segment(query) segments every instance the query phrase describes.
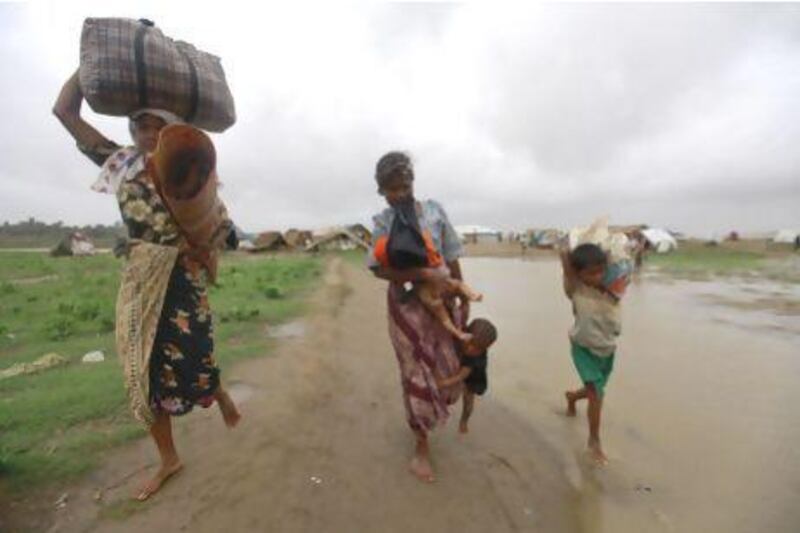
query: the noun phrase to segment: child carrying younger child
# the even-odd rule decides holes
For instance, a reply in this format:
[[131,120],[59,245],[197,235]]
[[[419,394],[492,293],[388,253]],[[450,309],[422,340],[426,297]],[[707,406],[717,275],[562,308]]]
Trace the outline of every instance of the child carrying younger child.
[[574,324],[569,333],[572,359],[583,385],[580,389],[565,392],[568,416],[576,416],[575,403],[587,398],[589,430],[588,448],[595,462],[602,465],[608,462],[600,442],[600,422],[605,388],[613,368],[616,349],[616,339],[621,332],[621,313],[619,301],[621,293],[610,290],[608,283],[608,256],[598,245],[588,243],[577,246],[570,252],[563,251],[561,256],[564,278],[564,289],[573,306]]

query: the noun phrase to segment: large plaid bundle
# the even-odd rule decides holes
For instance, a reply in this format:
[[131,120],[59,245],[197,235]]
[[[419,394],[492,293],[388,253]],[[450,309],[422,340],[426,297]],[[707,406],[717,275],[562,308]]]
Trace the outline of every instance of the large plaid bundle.
[[214,132],[221,132],[233,125],[236,119],[233,98],[227,84],[219,58],[197,49],[189,43],[171,40],[149,22],[117,18],[87,18],[84,23],[81,39],[80,83],[84,96],[93,110],[99,113],[124,117],[137,109],[154,108],[170,111],[197,127]]

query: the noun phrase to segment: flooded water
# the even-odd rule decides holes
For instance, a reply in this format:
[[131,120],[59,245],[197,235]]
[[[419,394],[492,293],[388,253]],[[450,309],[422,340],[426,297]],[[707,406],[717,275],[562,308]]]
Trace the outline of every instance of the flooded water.
[[473,307],[473,316],[489,316],[498,326],[500,338],[491,354],[490,391],[485,401],[499,402],[523,416],[554,446],[563,451],[564,474],[577,490],[580,519],[585,531],[616,533],[652,531],[701,532],[800,532],[800,405],[795,398],[800,376],[800,321],[794,311],[800,298],[798,286],[755,282],[709,282],[641,280],[632,285],[623,303],[623,332],[604,407],[602,437],[612,463],[602,470],[589,466],[583,455],[587,430],[583,406],[577,419],[564,418],[563,391],[579,384],[571,362],[566,334],[571,322],[571,309],[561,290],[560,268],[556,262],[477,258],[465,260],[465,275],[472,286],[486,295],[486,301]]

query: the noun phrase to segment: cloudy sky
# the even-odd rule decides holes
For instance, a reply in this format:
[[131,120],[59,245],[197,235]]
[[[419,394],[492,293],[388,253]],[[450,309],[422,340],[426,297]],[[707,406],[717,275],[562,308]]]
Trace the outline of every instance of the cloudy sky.
[[[703,235],[733,229],[757,231],[800,226],[800,5],[730,4],[555,4],[513,7],[450,4],[314,5],[224,9],[225,2],[104,2],[0,3],[0,220],[39,219],[69,223],[109,223],[119,219],[114,199],[88,190],[97,169],[79,153],[50,111],[62,83],[77,67],[81,23],[86,16],[121,16],[153,19],[164,32],[221,56],[237,103],[238,123],[216,139],[224,197],[237,222],[247,230],[315,226],[367,220],[382,206],[371,175],[378,156],[390,149],[408,149],[416,160],[417,196],[439,198],[456,224],[474,223],[509,228],[577,225],[606,214],[618,223],[645,222]],[[125,120],[96,116],[85,105],[84,115],[117,143],[128,142]]]

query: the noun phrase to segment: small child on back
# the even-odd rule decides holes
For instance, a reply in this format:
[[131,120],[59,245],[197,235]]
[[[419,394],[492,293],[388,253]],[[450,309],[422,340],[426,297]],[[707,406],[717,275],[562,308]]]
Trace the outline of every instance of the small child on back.
[[572,359],[583,385],[580,389],[565,392],[568,416],[576,416],[576,401],[588,399],[588,410],[589,434],[588,447],[593,459],[599,464],[607,464],[607,459],[602,448],[600,438],[600,421],[605,388],[613,368],[616,350],[616,339],[621,332],[621,311],[618,296],[611,292],[604,283],[608,261],[606,253],[596,244],[581,244],[570,252],[562,252],[561,256],[564,279],[564,289],[573,306],[574,324],[569,333]]
[[488,387],[487,369],[488,361],[488,349],[497,340],[497,331],[493,324],[485,319],[479,318],[471,321],[466,329],[470,336],[467,340],[459,343],[459,354],[461,367],[458,373],[448,378],[436,380],[439,388],[448,387],[460,382],[464,382],[463,407],[459,428],[460,433],[468,433],[468,422],[473,410],[475,395],[483,395]]

